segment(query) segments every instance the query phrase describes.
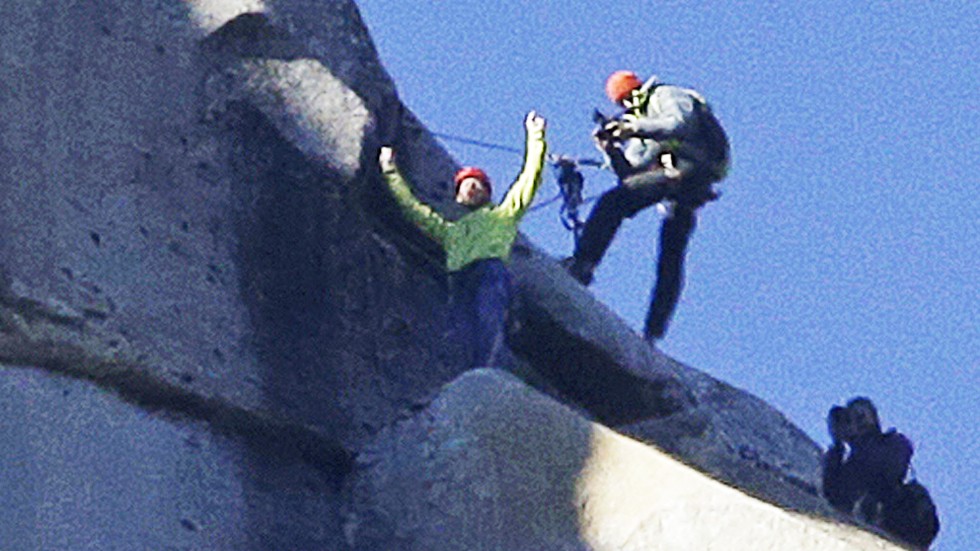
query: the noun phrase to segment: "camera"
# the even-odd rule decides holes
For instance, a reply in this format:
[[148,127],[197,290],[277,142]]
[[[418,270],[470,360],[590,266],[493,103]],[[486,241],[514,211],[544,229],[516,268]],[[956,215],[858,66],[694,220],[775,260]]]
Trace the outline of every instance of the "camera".
[[830,410],[829,416],[832,424],[842,424],[848,422],[850,417],[848,410],[844,407],[834,405]]
[[621,121],[615,118],[606,117],[600,110],[596,109],[593,111],[592,120],[598,126],[593,132],[593,137],[602,141],[609,141],[617,138],[616,132],[619,128]]
[[828,428],[832,439],[836,442],[846,439],[851,428],[851,415],[847,408],[835,405],[830,410],[828,417]]

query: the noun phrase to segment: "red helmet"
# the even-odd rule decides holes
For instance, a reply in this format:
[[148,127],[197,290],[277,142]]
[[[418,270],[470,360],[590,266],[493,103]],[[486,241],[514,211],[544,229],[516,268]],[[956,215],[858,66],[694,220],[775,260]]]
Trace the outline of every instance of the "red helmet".
[[461,183],[464,179],[472,177],[477,179],[484,184],[487,190],[488,194],[492,194],[492,187],[489,179],[486,173],[479,168],[473,167],[464,167],[457,172],[454,178],[455,187],[457,192],[458,192]]
[[605,87],[606,93],[610,100],[616,103],[620,103],[629,96],[631,92],[641,87],[643,83],[633,71],[620,70],[615,72],[607,79]]

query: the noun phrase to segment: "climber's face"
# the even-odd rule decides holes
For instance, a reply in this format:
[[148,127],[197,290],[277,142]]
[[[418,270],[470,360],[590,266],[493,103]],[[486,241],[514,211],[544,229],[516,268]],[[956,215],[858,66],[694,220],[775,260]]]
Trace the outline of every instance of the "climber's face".
[[480,207],[487,203],[490,199],[489,191],[486,185],[480,179],[473,177],[468,177],[461,181],[456,194],[456,201],[461,204],[468,207]]

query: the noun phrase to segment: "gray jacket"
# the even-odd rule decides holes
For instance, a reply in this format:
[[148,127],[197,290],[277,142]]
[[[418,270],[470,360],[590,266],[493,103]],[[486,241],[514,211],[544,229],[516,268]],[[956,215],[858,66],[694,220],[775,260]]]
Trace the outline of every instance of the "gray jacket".
[[662,83],[654,76],[642,86],[635,106],[628,109],[621,117],[636,133],[622,145],[624,156],[631,166],[638,168],[655,165],[663,152],[671,152],[679,158],[707,168],[716,174],[718,180],[723,178],[729,162],[729,147],[727,137],[704,98],[696,91]]

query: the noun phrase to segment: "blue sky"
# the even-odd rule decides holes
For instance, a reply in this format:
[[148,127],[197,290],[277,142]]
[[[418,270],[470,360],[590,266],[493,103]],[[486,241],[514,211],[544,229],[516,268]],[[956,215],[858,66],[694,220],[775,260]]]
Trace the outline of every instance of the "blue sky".
[[[616,69],[629,69],[702,91],[727,129],[733,146],[733,170],[722,186],[724,197],[704,209],[689,252],[687,285],[662,349],[674,357],[767,400],[822,444],[828,443],[823,419],[829,406],[860,394],[876,400],[885,426],[896,426],[916,443],[915,469],[938,503],[943,524],[936,550],[980,550],[980,430],[980,175],[980,86],[980,19],[975,2],[837,1],[783,3],[755,0],[710,7],[707,2],[584,2],[579,0],[406,2],[359,0],[359,7],[403,100],[431,130],[521,148],[523,113],[534,108],[549,119],[549,149],[560,154],[596,156],[589,137],[591,109],[615,110],[601,92],[606,76]],[[659,218],[652,209],[626,222],[597,274],[591,290],[639,331],[653,278]],[[446,141],[457,161],[485,167],[501,194],[520,168],[520,156]],[[521,227],[536,243],[559,258],[571,254],[572,238],[561,226],[555,206],[530,213]],[[587,170],[587,196],[614,185],[610,174]],[[538,200],[558,192],[549,173]]]

